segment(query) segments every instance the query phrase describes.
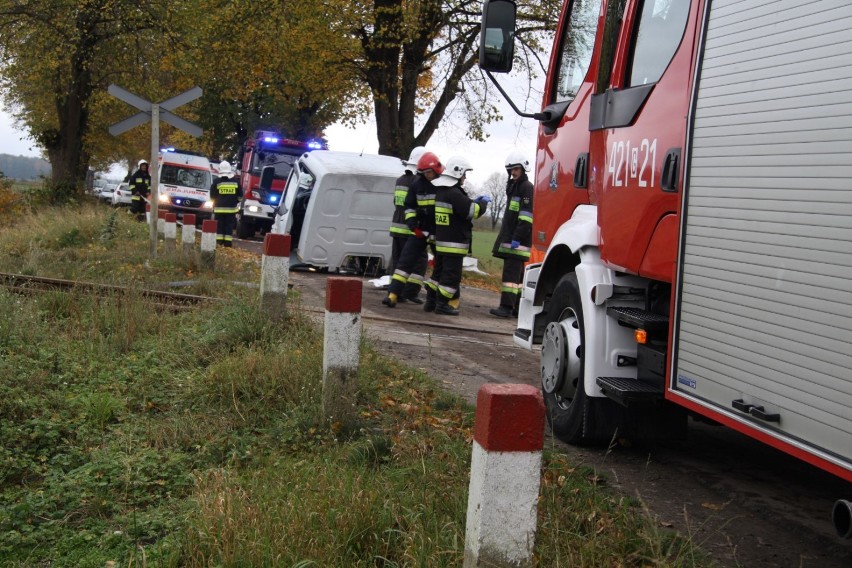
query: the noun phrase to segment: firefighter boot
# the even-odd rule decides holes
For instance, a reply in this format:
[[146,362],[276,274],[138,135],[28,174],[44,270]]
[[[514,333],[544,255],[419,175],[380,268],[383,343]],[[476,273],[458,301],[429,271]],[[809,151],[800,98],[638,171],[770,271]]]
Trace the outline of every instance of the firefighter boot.
[[444,315],[458,316],[460,312],[456,309],[452,308],[448,303],[437,303],[434,312],[435,314]]
[[494,308],[489,310],[490,314],[500,318],[509,318],[512,313],[512,309],[502,305],[501,304],[498,308]]
[[436,302],[434,310],[435,314],[444,315],[459,316],[459,310],[451,306],[449,302],[440,300]]
[[432,287],[427,287],[426,292],[426,300],[423,307],[424,311],[429,312],[434,312],[436,308],[436,291],[431,288]]
[[386,305],[387,307],[394,308],[397,303],[397,294],[393,293],[389,293],[387,297],[382,300],[382,304]]

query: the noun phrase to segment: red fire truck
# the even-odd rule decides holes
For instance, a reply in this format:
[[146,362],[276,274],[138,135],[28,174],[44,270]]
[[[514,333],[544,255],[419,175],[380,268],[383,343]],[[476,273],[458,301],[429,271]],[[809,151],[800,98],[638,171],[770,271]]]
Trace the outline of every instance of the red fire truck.
[[[515,342],[528,348],[541,344],[541,381],[553,434],[571,443],[607,442],[617,432],[667,433],[684,427],[687,413],[712,419],[852,482],[852,96],[852,5],[846,0],[566,0],[555,36],[541,113],[530,114],[540,121],[534,198],[533,257],[526,270]],[[485,0],[479,64],[489,73],[511,70],[516,9],[512,0]],[[852,503],[839,499],[832,513],[838,535],[852,537]]]
[[[320,142],[290,139],[271,131],[258,131],[242,146],[238,160],[241,186],[245,196],[241,206],[237,227],[237,234],[240,239],[252,236],[258,231],[267,232],[271,229],[274,218],[275,209],[280,202],[287,178],[295,161],[306,152],[324,147]],[[267,165],[276,168],[271,188],[266,190],[260,188],[260,178],[262,171]]]

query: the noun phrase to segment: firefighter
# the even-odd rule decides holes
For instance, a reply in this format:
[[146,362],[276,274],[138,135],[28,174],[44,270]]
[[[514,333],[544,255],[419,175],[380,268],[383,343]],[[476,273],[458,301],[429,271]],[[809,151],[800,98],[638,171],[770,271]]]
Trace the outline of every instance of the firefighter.
[[413,232],[406,222],[408,211],[412,217],[416,215],[416,210],[406,210],[405,202],[409,189],[416,177],[416,168],[418,159],[425,151],[424,147],[420,146],[412,149],[408,161],[402,160],[405,169],[404,174],[396,179],[394,195],[394,211],[389,232],[392,239],[392,249],[388,272],[393,274],[400,255],[407,239]]
[[[418,296],[421,286],[424,281],[427,264],[427,249],[434,240],[434,211],[435,189],[430,182],[443,172],[443,165],[435,154],[427,151],[422,154],[417,162],[417,175],[409,188],[405,202],[406,216],[405,221],[412,233],[406,241],[399,258],[388,289],[388,295],[381,302],[388,307],[395,307],[398,301],[411,301],[418,304],[423,303]],[[427,299],[423,309],[430,311],[434,309],[434,292],[430,286],[427,280]]]
[[465,157],[455,156],[447,160],[443,175],[432,182],[436,188],[435,207],[435,217],[436,233],[435,237],[436,259],[440,259],[441,265],[437,288],[436,306],[434,310],[436,314],[457,316],[459,312],[460,287],[464,257],[469,254],[472,242],[473,220],[484,214],[491,199],[484,195],[471,199],[463,188],[467,172],[473,168]]
[[149,164],[147,160],[142,159],[138,161],[136,172],[132,173],[129,178],[129,186],[131,193],[131,201],[130,210],[136,217],[138,221],[145,221],[145,205],[148,201],[148,197],[150,192],[151,177],[149,173]]
[[533,186],[526,175],[530,168],[530,164],[519,151],[511,151],[506,159],[505,164],[508,175],[506,190],[506,207],[502,220],[502,226],[492,250],[492,256],[503,259],[502,283],[499,307],[490,309],[490,314],[502,318],[517,316],[525,264],[530,258],[532,236],[533,208]]
[[219,177],[212,185],[210,189],[210,198],[213,202],[214,217],[217,222],[217,245],[221,244],[226,247],[232,247],[233,237],[233,232],[236,222],[236,215],[239,210],[239,203],[243,196],[241,188],[237,180],[232,178],[236,177],[229,162],[223,160],[219,165]]

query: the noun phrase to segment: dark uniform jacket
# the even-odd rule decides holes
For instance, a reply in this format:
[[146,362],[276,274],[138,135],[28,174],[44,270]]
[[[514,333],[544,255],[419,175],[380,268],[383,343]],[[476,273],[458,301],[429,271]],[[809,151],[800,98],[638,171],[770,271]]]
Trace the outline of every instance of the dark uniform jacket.
[[[411,186],[417,175],[407,170],[404,175],[400,176],[396,181],[394,196],[394,211],[389,232],[392,237],[404,237],[412,234],[413,230],[409,226],[407,222],[408,210],[406,204],[406,200]],[[416,212],[413,208],[411,214],[412,217],[416,216]]]
[[238,213],[240,200],[243,196],[241,188],[236,178],[220,177],[212,184],[210,191],[210,198],[213,202],[214,208],[214,214],[219,214]]
[[436,254],[466,256],[470,249],[472,234],[473,220],[484,214],[488,204],[478,201],[471,200],[460,184],[449,187],[438,186],[435,200]]
[[[533,186],[524,172],[516,181],[509,178],[506,189],[507,199],[507,205],[502,221],[502,226],[492,250],[494,256],[500,258],[510,258],[528,260],[530,256],[532,237],[533,207]],[[515,249],[511,248],[511,241],[517,241],[521,244]]]
[[434,238],[435,230],[435,222],[434,213],[436,189],[431,182],[418,173],[413,181],[406,199],[406,223],[413,232],[416,227],[423,231],[425,237],[429,237]]
[[129,187],[131,192],[131,196],[136,196],[148,198],[150,192],[151,178],[149,172],[138,169],[129,177]]

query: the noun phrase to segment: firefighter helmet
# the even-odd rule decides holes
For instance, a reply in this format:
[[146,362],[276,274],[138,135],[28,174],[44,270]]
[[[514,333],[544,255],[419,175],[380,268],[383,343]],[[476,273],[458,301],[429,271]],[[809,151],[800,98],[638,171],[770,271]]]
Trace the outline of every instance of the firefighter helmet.
[[144,159],[140,159],[137,164],[137,168],[141,168],[142,165],[148,165],[148,161]]
[[506,170],[510,170],[514,167],[522,167],[526,173],[530,171],[530,165],[529,161],[525,158],[521,152],[515,150],[510,152],[506,158],[505,165]]
[[234,174],[231,165],[228,161],[221,161],[218,166],[218,176],[223,177],[231,178]]
[[453,156],[448,159],[442,175],[431,183],[437,186],[450,186],[454,185],[462,179],[467,172],[473,169],[471,163],[464,156]]
[[414,148],[411,152],[409,157],[407,161],[403,161],[404,166],[409,170],[414,170],[417,168],[418,162],[420,158],[426,151],[425,147],[419,146]]
[[439,159],[434,153],[425,151],[417,161],[417,170],[420,172],[431,169],[438,175],[442,174],[444,172],[444,168]]

